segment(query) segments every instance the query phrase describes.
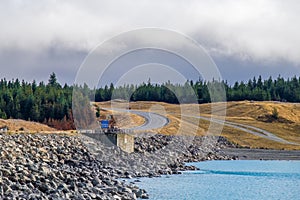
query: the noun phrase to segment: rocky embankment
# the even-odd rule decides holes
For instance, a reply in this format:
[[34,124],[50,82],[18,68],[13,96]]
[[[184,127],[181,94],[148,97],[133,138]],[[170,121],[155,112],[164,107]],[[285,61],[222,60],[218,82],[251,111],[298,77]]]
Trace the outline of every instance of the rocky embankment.
[[216,153],[224,146],[234,147],[223,138],[184,138],[180,137],[156,135],[145,138],[136,138],[135,149],[135,153],[129,154],[122,151],[116,147],[105,148],[102,143],[83,136],[71,136],[51,134],[46,135],[38,134],[0,134],[0,199],[111,199],[125,199],[148,198],[146,191],[135,186],[133,182],[128,184],[119,178],[146,177],[158,176],[164,174],[177,174],[181,170],[195,170],[195,167],[186,167],[183,162],[190,161],[197,161],[213,159],[231,159],[233,158]]

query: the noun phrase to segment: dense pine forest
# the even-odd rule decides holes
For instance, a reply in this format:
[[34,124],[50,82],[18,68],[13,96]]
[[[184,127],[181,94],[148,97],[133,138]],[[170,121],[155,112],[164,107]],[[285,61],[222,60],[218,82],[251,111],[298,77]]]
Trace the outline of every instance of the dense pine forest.
[[[106,101],[112,98],[120,98],[132,101],[158,101],[170,103],[178,103],[179,98],[182,102],[189,103],[190,99],[194,99],[192,92],[187,88],[192,88],[195,92],[198,103],[208,103],[211,101],[208,88],[212,85],[217,85],[225,89],[228,101],[252,100],[259,101],[272,101],[295,102],[300,102],[300,78],[294,77],[287,80],[279,76],[276,80],[271,78],[264,80],[260,77],[255,77],[247,82],[237,82],[232,86],[225,82],[214,81],[208,82],[200,80],[196,81],[188,81],[182,85],[168,82],[163,84],[151,84],[150,80],[146,83],[138,85],[125,85],[120,87],[116,87],[112,84],[99,89],[90,89],[85,85],[80,87],[90,101]],[[7,119],[11,118],[35,121],[44,123],[59,129],[73,129],[74,127],[72,112],[72,100],[73,86],[65,85],[61,86],[56,77],[55,73],[52,73],[46,85],[44,82],[37,83],[34,81],[30,83],[16,79],[8,81],[4,79],[0,80],[0,118]]]
[[38,84],[34,81],[30,83],[24,81],[14,80],[8,81],[4,79],[0,80],[0,118],[5,119],[13,118],[16,119],[22,119],[32,121],[41,122],[60,129],[74,129],[71,110],[72,106],[72,95],[73,87],[67,85],[61,86],[57,81],[56,75],[54,73],[50,75],[48,83],[46,84],[42,82],[38,83]]
[[[129,99],[132,101],[158,101],[170,103],[178,103],[178,99],[180,99],[184,102],[189,103],[190,96],[192,96],[190,86],[194,91],[199,103],[207,103],[211,102],[209,91],[208,89],[214,85],[218,88],[222,87],[226,90],[227,101],[239,101],[243,100],[266,101],[298,102],[300,102],[300,78],[295,77],[286,80],[280,76],[276,79],[272,79],[272,77],[264,81],[260,75],[258,78],[255,77],[247,82],[237,82],[232,86],[223,81],[221,82],[217,81],[207,82],[201,80],[195,81],[187,81],[184,85],[174,84],[168,82],[161,85],[156,84],[154,85],[149,81],[138,86],[131,85],[127,85],[115,88],[112,84],[103,88],[96,90],[95,101],[105,101],[110,100],[111,95],[116,98]],[[175,91],[176,95],[172,92]],[[127,96],[131,94],[131,97]]]

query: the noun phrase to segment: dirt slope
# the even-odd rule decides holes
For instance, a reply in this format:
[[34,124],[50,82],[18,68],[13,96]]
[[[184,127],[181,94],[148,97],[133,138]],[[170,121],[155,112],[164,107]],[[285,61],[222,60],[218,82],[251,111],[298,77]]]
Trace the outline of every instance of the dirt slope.
[[31,122],[23,120],[17,119],[7,119],[9,120],[0,119],[0,127],[7,126],[8,128],[8,132],[28,132],[32,133],[39,132],[56,131],[56,129],[55,129],[43,124],[35,122]]

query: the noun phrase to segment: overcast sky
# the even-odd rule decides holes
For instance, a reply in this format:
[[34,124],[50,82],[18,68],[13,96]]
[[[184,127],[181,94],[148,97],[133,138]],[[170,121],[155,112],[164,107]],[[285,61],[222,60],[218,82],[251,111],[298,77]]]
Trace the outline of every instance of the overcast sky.
[[194,39],[203,46],[219,67],[222,77],[230,82],[237,80],[246,80],[260,74],[265,78],[272,76],[276,77],[280,74],[285,77],[300,76],[300,2],[296,0],[250,0],[246,1],[226,0],[205,0],[201,1],[165,0],[156,1],[144,0],[110,0],[104,1],[92,0],[88,1],[84,0],[47,1],[33,0],[2,0],[0,4],[0,65],[1,71],[0,78],[18,78],[30,81],[34,79],[38,81],[46,81],[51,72],[55,72],[61,83],[73,83],[77,71],[88,53],[102,42],[113,36],[129,30],[146,27],[155,27],[174,30],[184,34]]

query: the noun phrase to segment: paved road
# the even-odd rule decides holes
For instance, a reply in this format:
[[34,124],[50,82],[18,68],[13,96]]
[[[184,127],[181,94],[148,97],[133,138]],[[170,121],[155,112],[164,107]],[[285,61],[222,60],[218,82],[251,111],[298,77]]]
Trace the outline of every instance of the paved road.
[[[252,126],[233,122],[223,121],[218,119],[200,116],[184,115],[184,116],[196,118],[205,120],[220,124],[224,124],[225,125],[254,135],[268,139],[274,141],[286,144],[296,145],[300,145],[297,143],[291,142],[279,137],[272,133],[268,131]],[[161,128],[165,126],[169,123],[169,119],[167,117],[157,114],[158,113],[140,111],[136,110],[132,110],[114,109],[115,110],[124,112],[128,112],[142,116],[146,121],[143,125],[136,127],[130,129],[133,130],[144,131],[148,130]]]
[[169,123],[169,119],[166,117],[156,113],[151,112],[147,112],[132,110],[131,110],[128,112],[135,114],[136,114],[144,118],[145,118],[145,122],[143,125],[132,128],[130,129],[135,130],[148,130],[161,128],[165,126]]
[[277,136],[272,133],[267,131],[253,126],[241,124],[239,123],[224,121],[218,119],[200,116],[196,116],[186,115],[184,116],[191,117],[192,117],[209,121],[220,124],[223,124],[230,127],[241,130],[248,133],[261,137],[274,141],[279,142],[286,144],[299,145],[298,143],[291,142],[281,138]]
[[156,129],[161,128],[165,126],[169,123],[169,119],[166,117],[156,113],[151,112],[147,112],[135,110],[131,110],[119,109],[115,108],[111,110],[113,110],[121,112],[127,112],[138,115],[144,118],[145,119],[145,123],[141,125],[136,127],[130,128],[130,130],[144,131]]

